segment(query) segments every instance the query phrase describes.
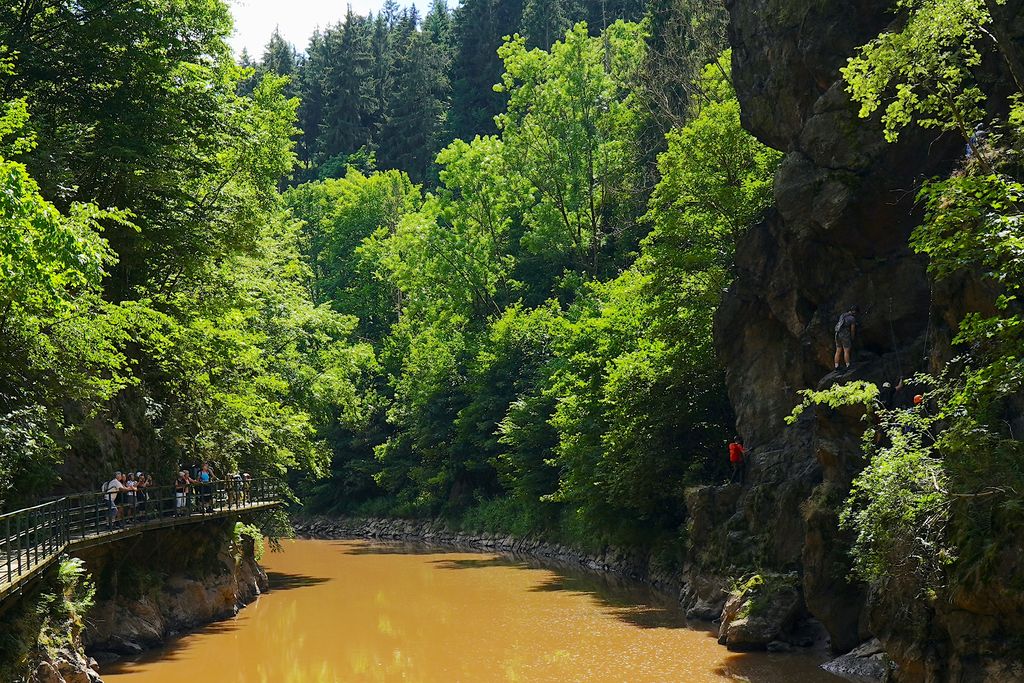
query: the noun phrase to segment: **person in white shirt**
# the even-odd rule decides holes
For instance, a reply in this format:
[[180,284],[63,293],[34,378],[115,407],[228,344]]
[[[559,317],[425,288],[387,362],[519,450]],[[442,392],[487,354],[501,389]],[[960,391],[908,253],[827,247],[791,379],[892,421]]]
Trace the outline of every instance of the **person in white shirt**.
[[130,471],[127,476],[123,493],[124,503],[122,510],[123,516],[126,522],[132,522],[135,516],[137,501],[138,476]]
[[108,527],[112,528],[117,524],[119,524],[118,520],[120,511],[117,504],[118,494],[126,488],[122,480],[124,475],[118,470],[114,475],[113,479],[104,484],[102,491],[106,499],[108,512]]

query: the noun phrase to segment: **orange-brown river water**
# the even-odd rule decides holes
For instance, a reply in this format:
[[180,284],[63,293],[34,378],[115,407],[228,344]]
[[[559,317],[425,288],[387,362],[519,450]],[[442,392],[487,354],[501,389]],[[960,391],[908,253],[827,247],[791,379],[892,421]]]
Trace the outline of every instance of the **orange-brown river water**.
[[735,654],[718,645],[712,631],[688,628],[676,607],[641,589],[613,585],[599,577],[567,572],[495,555],[345,541],[286,541],[284,552],[264,556],[274,589],[231,620],[208,626],[134,662],[109,666],[103,671],[105,683],[346,683],[350,681],[468,682],[537,681],[697,682],[738,680],[770,683],[840,681],[816,668],[821,659],[809,654]]

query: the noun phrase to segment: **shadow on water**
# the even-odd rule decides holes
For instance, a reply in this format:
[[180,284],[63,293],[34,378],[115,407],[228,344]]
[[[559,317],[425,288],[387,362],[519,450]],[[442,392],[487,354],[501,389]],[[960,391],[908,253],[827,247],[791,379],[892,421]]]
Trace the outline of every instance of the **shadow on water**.
[[441,558],[432,561],[441,569],[462,570],[500,567],[528,570],[542,569],[551,573],[530,590],[537,592],[566,591],[590,596],[616,618],[639,628],[688,628],[685,614],[671,599],[650,589],[625,580],[540,561],[535,558],[502,553],[496,555],[477,549],[460,550],[447,548],[441,549],[426,544],[408,543],[382,544],[368,543],[360,546],[347,546],[347,552],[356,555],[387,554],[426,554],[435,555],[462,554],[466,552],[487,553],[475,558]]
[[597,577],[575,575],[558,572],[530,590],[537,592],[565,591],[589,595],[596,600],[612,615],[620,620],[640,628],[685,628],[689,626],[683,612],[680,608],[650,591],[632,587],[626,587],[612,581],[600,581]]
[[281,591],[290,590],[322,584],[331,580],[327,578],[315,577],[305,575],[271,571],[267,573],[271,591]]
[[190,645],[190,638],[196,636],[214,636],[222,634],[229,634],[237,631],[238,625],[234,619],[227,619],[219,622],[215,622],[172,638],[157,647],[146,651],[140,655],[122,659],[112,663],[101,666],[101,674],[119,674],[140,673],[146,670],[148,665],[157,664],[161,662],[180,659]]
[[344,549],[345,553],[351,555],[426,555],[463,554],[467,552],[479,553],[484,551],[470,548],[462,549],[449,547],[441,548],[427,543],[403,541],[339,541],[332,544]]
[[527,569],[533,569],[540,568],[542,565],[532,565],[525,561],[521,561],[509,556],[500,555],[492,557],[452,559],[444,559],[434,560],[433,563],[444,569],[470,569],[496,567],[507,567]]
[[[748,653],[732,653],[724,663],[710,668],[711,672],[726,679],[738,681],[774,683],[780,681],[788,682],[802,678],[818,682],[831,681],[838,683],[854,679],[845,679],[826,672],[819,667],[817,661],[805,657],[801,659],[799,654],[774,654],[762,652],[752,652]],[[788,673],[780,675],[780,670],[788,670]]]

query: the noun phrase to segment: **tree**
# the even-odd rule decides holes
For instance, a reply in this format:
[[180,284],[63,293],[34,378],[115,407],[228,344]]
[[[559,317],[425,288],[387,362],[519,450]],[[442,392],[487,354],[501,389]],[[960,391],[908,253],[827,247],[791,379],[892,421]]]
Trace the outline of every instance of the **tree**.
[[743,129],[740,122],[740,106],[728,78],[730,57],[727,51],[712,65],[706,66],[694,87],[704,103],[688,125],[667,133],[668,150],[659,157],[661,180],[652,194],[646,220],[655,227],[646,240],[646,253],[659,264],[654,283],[665,291],[698,277],[696,295],[711,295],[713,306],[732,277],[735,250],[748,227],[754,223],[771,202],[774,170],[781,161],[782,154],[761,144]]
[[914,121],[922,126],[957,131],[967,140],[983,115],[982,103],[984,95],[973,79],[972,70],[980,65],[982,57],[979,44],[991,17],[984,0],[901,0],[897,6],[910,14],[901,31],[885,32],[861,48],[842,71],[853,99],[861,104],[860,116],[867,117],[885,104],[882,119],[887,140],[895,142],[901,129]]
[[[24,165],[0,157],[0,348],[0,441],[0,507],[5,507],[13,495],[17,501],[30,500],[48,485],[74,425],[66,418],[65,405],[77,400],[90,415],[128,383],[127,360],[120,346],[128,337],[115,308],[106,305],[100,297],[102,280],[117,258],[101,235],[102,222],[126,222],[123,212],[102,211],[92,204],[74,204],[65,215],[41,196],[40,189]],[[0,139],[8,149],[28,149],[32,143],[20,135],[27,120],[25,103],[16,101],[0,105]],[[0,71],[10,73],[10,62],[0,59]]]
[[656,135],[663,136],[671,129],[684,127],[706,102],[715,100],[714,94],[706,95],[702,90],[701,72],[708,63],[713,63],[727,46],[727,12],[721,0],[654,0],[648,8],[650,26],[644,63],[637,76],[640,87],[641,98],[655,124],[654,129]]
[[370,53],[370,23],[366,18],[356,16],[349,7],[343,24],[325,33],[324,38],[327,54],[324,77],[326,89],[325,121],[329,122],[324,131],[324,155],[329,156],[348,156],[371,142],[373,133],[372,122],[366,106],[366,96],[372,93],[372,85],[368,78],[371,66]]
[[529,47],[537,47],[543,50],[547,49],[556,41],[562,38],[567,30],[582,19],[582,10],[577,3],[570,0],[526,0],[523,10],[522,19],[520,27]]
[[589,38],[585,25],[579,24],[548,52],[527,49],[520,36],[503,45],[499,53],[507,66],[501,88],[509,97],[508,110],[497,119],[510,165],[529,182],[537,201],[525,217],[527,231],[522,240],[525,250],[537,253],[569,253],[577,269],[596,276],[605,264],[602,259],[625,228],[636,199],[634,194],[638,170],[632,155],[638,121],[634,98],[625,88],[624,75],[642,54],[641,35],[637,26],[617,23],[601,38]]
[[298,60],[294,46],[284,40],[276,27],[265,47],[261,61],[262,68],[269,72],[282,76],[292,76],[297,72]]
[[337,311],[357,317],[360,336],[379,345],[397,318],[399,303],[396,292],[373,274],[378,264],[365,258],[359,250],[364,241],[379,231],[393,234],[406,214],[416,211],[422,203],[420,194],[406,175],[395,170],[366,176],[351,168],[344,178],[304,184],[287,192],[283,198],[292,215],[303,222],[305,257],[312,269],[311,287],[315,302],[330,305]]
[[496,132],[494,119],[504,107],[505,99],[501,94],[494,91],[492,87],[501,81],[502,63],[496,54],[505,37],[517,31],[522,13],[522,0],[469,0],[459,4],[453,15],[453,32],[454,53],[452,65],[452,102],[451,137],[470,141],[477,135],[486,135]]
[[448,86],[443,52],[424,33],[411,32],[398,47],[394,69],[394,88],[387,102],[380,137],[380,163],[385,168],[401,169],[408,173],[414,182],[421,183],[436,176],[434,160],[443,142],[448,104]]

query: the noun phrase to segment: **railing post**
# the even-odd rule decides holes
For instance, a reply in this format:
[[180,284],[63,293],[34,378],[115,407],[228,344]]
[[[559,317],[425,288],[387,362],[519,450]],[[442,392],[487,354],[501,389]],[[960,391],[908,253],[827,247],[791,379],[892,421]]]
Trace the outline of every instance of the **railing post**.
[[25,558],[25,571],[30,570],[32,565],[32,548],[29,539],[31,535],[31,513],[30,511],[23,514],[22,534],[21,535]]
[[64,544],[66,545],[70,544],[71,538],[71,498],[65,498],[65,517],[66,523],[63,529],[64,539]]
[[11,553],[11,530],[10,517],[5,517],[5,540],[4,553],[6,557],[7,577],[8,584],[12,581],[12,573],[13,561]]
[[28,565],[30,570],[38,561],[38,553],[39,549],[35,539],[38,533],[38,511],[33,511],[29,513],[29,526],[26,541],[29,554],[29,560]]
[[22,572],[24,558],[23,560],[24,549],[22,529],[25,516],[24,514],[18,514],[15,519],[15,527],[16,525],[15,535],[17,550],[16,549],[17,565],[17,574],[19,577]]

